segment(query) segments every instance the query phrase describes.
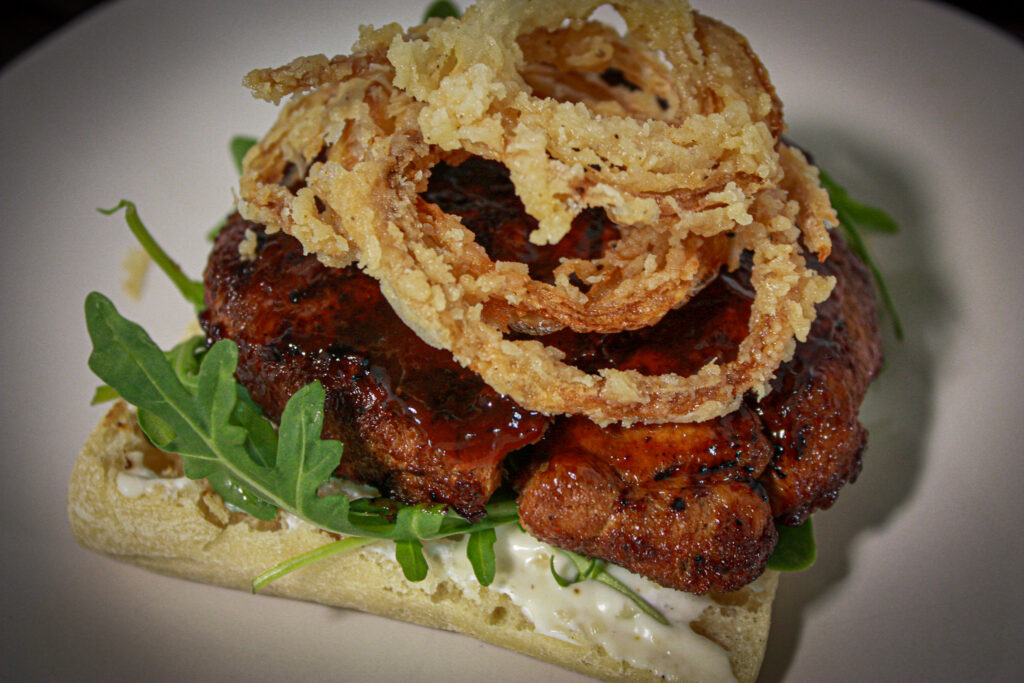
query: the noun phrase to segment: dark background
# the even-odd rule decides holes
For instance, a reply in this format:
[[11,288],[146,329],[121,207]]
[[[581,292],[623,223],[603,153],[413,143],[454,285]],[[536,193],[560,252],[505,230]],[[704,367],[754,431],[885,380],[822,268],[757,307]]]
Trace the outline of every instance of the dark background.
[[[96,0],[44,0],[16,5],[17,9],[13,12],[9,9],[3,23],[2,53],[0,57],[0,65],[4,65],[23,51],[72,19],[79,14],[100,3]],[[1019,3],[1012,0],[1002,0],[998,2],[973,2],[945,0],[946,4],[959,6],[964,10],[974,14],[1024,40],[1024,10]]]

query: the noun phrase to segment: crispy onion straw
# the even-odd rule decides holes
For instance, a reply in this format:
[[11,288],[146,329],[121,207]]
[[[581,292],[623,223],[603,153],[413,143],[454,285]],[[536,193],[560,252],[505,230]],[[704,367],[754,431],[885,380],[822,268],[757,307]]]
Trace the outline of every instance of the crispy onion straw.
[[[732,411],[747,390],[763,394],[772,375],[810,328],[815,304],[827,297],[832,284],[806,267],[799,241],[826,258],[830,244],[824,221],[836,219],[813,169],[799,152],[781,143],[782,111],[764,70],[742,36],[672,0],[612,3],[630,29],[626,38],[587,18],[604,1],[578,0],[563,3],[483,2],[469,9],[462,20],[433,20],[404,34],[398,26],[364,31],[351,57],[299,59],[282,68],[252,72],[246,81],[258,96],[277,102],[288,94],[311,90],[286,104],[276,124],[246,158],[238,205],[244,217],[292,234],[329,266],[355,262],[376,280],[396,312],[426,342],[446,349],[495,388],[533,411],[583,414],[600,423],[700,421]],[[652,376],[610,369],[591,375],[562,362],[560,352],[536,340],[506,340],[508,329],[537,335],[566,326],[577,331],[613,332],[651,325],[697,292],[742,250],[752,250],[754,298],[748,335],[733,362],[708,364],[692,377]],[[532,280],[524,264],[491,260],[460,220],[419,197],[437,162],[459,163],[471,154],[505,163],[526,210],[539,221],[530,240],[540,245],[560,241],[582,209],[599,206],[620,226],[621,238],[596,259],[566,259],[555,271],[553,284]]]

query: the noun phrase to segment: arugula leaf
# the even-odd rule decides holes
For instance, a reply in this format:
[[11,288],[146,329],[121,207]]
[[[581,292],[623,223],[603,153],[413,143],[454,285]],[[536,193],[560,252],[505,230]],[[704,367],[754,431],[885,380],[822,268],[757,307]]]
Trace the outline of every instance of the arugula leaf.
[[865,263],[872,275],[884,306],[892,320],[895,335],[898,340],[903,340],[903,327],[893,299],[881,273],[870,253],[861,233],[862,230],[891,234],[898,232],[899,228],[895,220],[882,209],[864,204],[851,198],[846,190],[824,171],[819,169],[819,177],[822,185],[827,191],[840,223],[840,229],[852,251]]
[[[243,170],[243,162],[245,154],[259,141],[255,138],[250,136],[243,136],[239,135],[232,138],[229,143],[229,151],[237,173],[240,175]],[[227,224],[227,217],[224,217],[206,233],[206,241],[213,242]]]
[[556,582],[563,587],[585,580],[593,580],[606,585],[630,599],[639,609],[659,623],[666,625],[670,625],[669,621],[652,605],[615,577],[606,571],[604,561],[585,557],[576,553],[562,549],[556,549],[572,561],[577,573],[575,578],[568,578],[559,574],[555,568],[554,555],[550,559],[550,570]]
[[236,383],[237,395],[237,401],[233,414],[233,419],[247,431],[246,449],[252,459],[263,466],[274,467],[278,445],[278,435],[272,424],[263,417],[262,411],[252,399],[243,385]]
[[413,582],[419,581],[426,577],[429,567],[423,554],[422,545],[418,540],[395,540],[395,547],[396,558],[401,566],[406,579]]
[[108,385],[99,385],[94,391],[93,397],[90,401],[90,405],[97,405],[115,400],[120,397],[119,393],[114,389]]
[[186,381],[197,376],[202,360],[206,353],[205,338],[201,335],[195,335],[172,347],[165,355],[181,381]]
[[230,420],[238,395],[233,374],[237,360],[237,348],[229,342],[215,344],[209,351],[199,369],[194,388],[187,387],[180,379],[168,359],[141,327],[121,317],[111,302],[102,295],[94,292],[86,298],[86,320],[93,347],[89,360],[89,368],[129,402],[137,406],[140,426],[154,444],[163,449],[182,455],[185,474],[193,479],[208,478],[212,486],[226,501],[260,519],[272,519],[277,515],[275,507],[231,476],[236,473],[222,465],[221,457],[240,454],[248,459],[246,430]]
[[[181,381],[186,383],[191,382],[197,373],[202,358],[206,352],[205,341],[202,335],[195,335],[166,351],[165,355]],[[100,385],[95,391],[90,405],[95,405],[115,400],[121,397],[117,390],[108,385]]]
[[[156,446],[181,455],[186,476],[195,479],[206,478],[227,503],[260,519],[270,520],[283,509],[329,532],[352,536],[393,540],[404,572],[412,580],[422,579],[428,570],[420,541],[464,533],[475,533],[518,520],[514,501],[500,500],[487,506],[488,515],[482,522],[472,523],[435,505],[405,505],[384,499],[351,503],[345,494],[320,496],[317,491],[339,465],[343,448],[341,442],[320,439],[324,415],[324,390],[317,381],[298,390],[287,402],[277,432],[234,377],[238,350],[231,340],[219,340],[198,363],[194,340],[185,343],[177,353],[164,354],[140,326],[121,317],[110,300],[95,291],[86,298],[86,320],[93,346],[89,367],[124,398],[138,407],[139,425]],[[477,574],[486,576],[494,551],[484,538],[474,544],[470,559]]]
[[496,560],[493,548],[496,541],[496,533],[493,527],[470,534],[467,543],[467,555],[473,569],[478,582],[483,586],[488,586],[493,582],[496,572]]
[[[264,454],[267,442],[246,449],[247,430],[235,419],[239,393],[233,374],[237,363],[237,346],[225,339],[213,345],[201,366],[194,387],[186,387],[179,379],[170,363],[141,327],[122,318],[108,299],[93,292],[86,301],[86,318],[94,348],[88,363],[94,372],[139,409],[139,424],[157,447],[182,455],[185,474],[192,479],[207,478],[216,492],[229,503],[260,519],[275,519],[279,507],[307,519],[323,512],[345,514],[348,500],[343,495],[326,498],[331,503],[318,505],[316,489],[340,463],[341,442],[319,440],[323,417],[323,389],[316,382],[297,391],[286,405],[278,432],[274,466],[268,466],[269,457],[253,458],[251,452]],[[350,531],[346,524],[332,520],[319,526],[338,532]]]
[[424,22],[431,18],[445,18],[450,17],[459,18],[461,15],[459,8],[453,3],[447,0],[437,0],[430,5],[425,12],[423,18]]
[[245,136],[237,135],[230,140],[229,145],[229,150],[237,172],[241,175],[243,168],[243,161],[245,154],[259,141],[255,138],[250,136]]
[[777,525],[779,536],[776,547],[767,564],[768,569],[788,572],[805,570],[815,563],[817,552],[811,518],[808,518],[803,524],[797,527],[791,527],[783,525]]
[[179,266],[159,245],[145,227],[140,218],[134,203],[127,200],[121,200],[115,207],[108,209],[97,209],[105,215],[112,215],[121,209],[125,209],[125,219],[131,231],[144,249],[157,264],[168,276],[185,298],[200,312],[204,307],[204,289],[202,281],[194,280],[187,277]]
[[251,583],[251,592],[256,592],[263,587],[284,576],[291,572],[328,557],[355,549],[379,541],[375,538],[347,537],[291,558],[256,577]]
[[883,233],[894,234],[899,231],[898,225],[892,217],[880,208],[865,204],[853,199],[844,187],[840,186],[828,173],[819,169],[819,176],[823,187],[828,191],[830,199],[837,211],[842,211],[856,226]]

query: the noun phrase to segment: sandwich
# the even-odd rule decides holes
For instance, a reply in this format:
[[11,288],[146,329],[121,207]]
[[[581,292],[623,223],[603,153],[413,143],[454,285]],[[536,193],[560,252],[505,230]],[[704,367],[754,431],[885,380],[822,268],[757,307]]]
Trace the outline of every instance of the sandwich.
[[[593,19],[596,0],[549,3],[484,0],[460,17],[433,18],[416,27],[364,28],[350,55],[305,57],[245,77],[256,96],[285,105],[272,129],[246,151],[235,210],[217,232],[202,282],[190,281],[164,255],[159,258],[196,310],[201,331],[165,353],[99,293],[85,301],[94,370],[117,400],[86,443],[72,473],[67,509],[77,539],[91,549],[174,576],[340,606],[460,632],[607,680],[753,680],[763,657],[778,570],[805,566],[813,554],[809,516],[832,505],[842,487],[857,478],[867,437],[856,413],[882,358],[871,273],[837,231],[841,221],[808,155],[785,138],[781,104],[760,61],[740,34],[674,0],[613,4],[627,27],[623,34]],[[145,232],[132,204],[123,203],[132,231]]]

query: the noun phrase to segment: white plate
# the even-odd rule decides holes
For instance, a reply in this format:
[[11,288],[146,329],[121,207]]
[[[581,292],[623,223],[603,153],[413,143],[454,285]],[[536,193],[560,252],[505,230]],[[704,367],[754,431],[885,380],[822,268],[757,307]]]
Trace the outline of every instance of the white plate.
[[[273,107],[253,100],[239,83],[248,68],[280,64],[300,54],[347,52],[360,22],[416,21],[420,4],[381,0],[356,6],[338,2],[121,2],[95,11],[10,66],[0,80],[3,237],[0,275],[2,427],[1,679],[222,679],[547,680],[579,680],[575,675],[463,638],[353,613],[185,583],[130,568],[78,549],[65,522],[64,492],[73,457],[102,410],[87,405],[95,381],[86,368],[88,345],[80,306],[88,289],[103,290],[165,343],[176,339],[189,310],[155,271],[141,305],[120,294],[120,262],[129,240],[121,218],[105,218],[93,210],[130,197],[163,243],[195,275],[202,267],[201,235],[229,207],[234,175],[225,147],[232,134],[262,132],[276,114]],[[996,680],[1016,675],[1024,616],[1020,530],[1024,527],[1022,428],[1022,228],[1024,50],[1000,33],[941,6],[914,2],[724,2],[701,6],[745,32],[768,66],[784,100],[792,134],[859,197],[886,206],[904,225],[900,237],[873,240],[908,330],[902,345],[887,339],[889,367],[873,388],[863,416],[872,433],[864,474],[818,522],[820,559],[813,569],[782,582],[764,680]]]

